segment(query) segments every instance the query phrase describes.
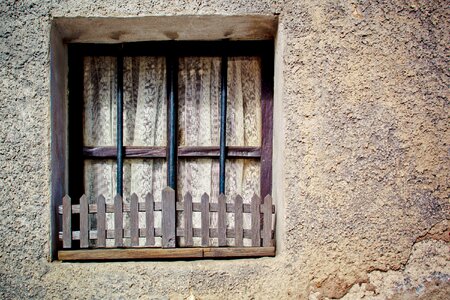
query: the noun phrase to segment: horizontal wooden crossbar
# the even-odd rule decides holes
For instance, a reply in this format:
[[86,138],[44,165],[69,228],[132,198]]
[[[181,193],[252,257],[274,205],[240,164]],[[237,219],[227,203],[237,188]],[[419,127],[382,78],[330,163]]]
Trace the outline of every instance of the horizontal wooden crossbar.
[[252,257],[275,256],[275,247],[224,247],[222,248],[180,248],[170,249],[148,248],[118,249],[103,249],[81,250],[66,250],[58,251],[58,259],[65,261],[91,261],[114,260],[139,259],[170,259],[201,258],[225,258],[248,257]]
[[[219,208],[218,203],[209,203],[210,208],[209,211],[212,212],[218,212]],[[226,203],[226,213],[234,213],[234,203]],[[72,214],[80,214],[80,205],[75,203],[72,207]],[[88,213],[97,213],[97,204],[89,204]],[[192,203],[193,206],[192,211],[195,212],[201,212],[201,203]],[[106,204],[106,213],[114,213],[114,204]],[[251,204],[243,204],[243,213],[251,213]],[[161,202],[154,202],[154,211],[161,211],[162,207]],[[138,212],[145,212],[145,203],[141,202],[138,205]],[[176,205],[176,211],[184,211],[183,203],[177,202]],[[123,207],[123,212],[130,212],[130,204],[124,202]],[[62,215],[63,211],[62,206],[58,206],[58,213]],[[275,213],[275,205],[272,205],[272,213]],[[260,205],[260,210],[262,211],[264,205]]]
[[[209,238],[218,238],[218,228],[209,228]],[[235,238],[235,229],[226,229],[226,238]],[[89,230],[89,240],[96,240],[98,235],[96,230]],[[243,238],[248,238],[249,240],[252,236],[252,231],[249,229],[243,229]],[[106,239],[114,239],[115,235],[115,231],[111,229],[112,230],[106,230]],[[185,237],[185,232],[183,228],[176,228],[176,237]],[[193,228],[193,237],[202,237],[201,228]],[[80,240],[80,231],[72,231],[72,240]],[[154,237],[162,237],[162,232],[161,228],[154,228]],[[123,229],[123,238],[131,238],[131,233],[129,229]],[[146,238],[146,228],[139,228],[139,237]],[[59,232],[59,239],[62,240],[63,238],[63,232]],[[272,231],[272,236],[273,238],[274,231]]]
[[[126,146],[124,149],[124,156],[127,158],[166,158],[168,148],[159,146]],[[220,150],[219,146],[180,146],[178,149],[178,157],[200,157],[219,158],[219,154]],[[226,150],[228,158],[257,158],[261,157],[261,151],[260,147],[244,146],[228,146]],[[112,146],[105,146],[103,147],[83,147],[83,154],[85,158],[117,158],[117,148]]]

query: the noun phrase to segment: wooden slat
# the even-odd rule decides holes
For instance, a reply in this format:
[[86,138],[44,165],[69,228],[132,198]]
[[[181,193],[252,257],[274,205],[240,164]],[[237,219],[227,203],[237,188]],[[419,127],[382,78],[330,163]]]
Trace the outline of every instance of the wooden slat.
[[185,246],[193,246],[193,235],[192,237],[193,232],[192,227],[193,229],[192,218],[192,196],[189,192],[185,194],[184,201],[184,225],[185,233],[184,231]]
[[239,247],[243,246],[243,208],[242,203],[243,205],[243,200],[241,196],[237,195],[235,199],[235,247]]
[[257,247],[261,246],[261,237],[260,216],[260,198],[255,194],[252,198],[251,207],[252,213],[251,211],[252,235],[252,245],[253,247]]
[[[147,147],[125,146],[124,153],[125,157],[130,158],[166,158],[166,147],[161,147],[153,146]],[[85,158],[117,158],[117,147],[83,147],[83,154]]]
[[[51,258],[53,260],[57,259],[58,241],[58,231],[62,229],[62,217],[56,213],[56,208],[61,205],[65,192],[65,172],[68,167],[66,163],[68,158],[66,149],[67,145],[67,102],[67,85],[66,83],[68,61],[72,65],[73,57],[67,61],[67,48],[55,26],[50,31],[50,73],[50,82],[51,94],[50,101],[51,116],[49,119],[51,126],[51,144],[51,157],[50,161],[51,165],[50,169],[51,171],[51,203],[50,201],[51,209],[50,220],[51,228],[50,232],[51,236],[51,242],[50,246]],[[2,144],[6,141],[2,137]]]
[[244,247],[240,248],[230,247],[224,248],[204,248],[203,257],[212,258],[216,258],[247,257],[256,257],[271,256],[275,256],[275,247]]
[[134,193],[133,193],[130,198],[130,222],[131,246],[139,246],[139,222],[138,201],[138,196]]
[[118,247],[122,247],[123,245],[123,214],[122,209],[123,203],[122,198],[120,195],[116,195],[114,201],[114,207],[115,209],[114,214],[114,218],[115,246]]
[[88,260],[98,261],[102,260],[147,259],[159,259],[182,258],[199,258],[203,257],[203,252],[201,248],[182,248],[172,249],[138,248],[132,249],[106,249],[84,250],[67,250],[58,252],[58,259],[65,261]]
[[204,247],[210,246],[209,245],[209,198],[208,194],[204,193],[201,198],[201,245]]
[[84,194],[80,199],[80,248],[88,248],[89,246],[89,241],[88,230],[89,230],[88,226],[89,222],[88,217],[88,205],[87,198]]
[[[220,147],[216,146],[183,146],[178,148],[178,157],[211,157],[218,158],[220,155]],[[258,158],[261,156],[261,152],[260,147],[255,147],[241,146],[243,147],[235,146],[227,146],[226,149],[228,158]]]
[[[232,213],[235,211],[233,203],[226,203],[226,210],[228,213]],[[201,212],[201,203],[197,203],[193,202],[193,212]],[[218,203],[210,203],[210,212],[218,212]],[[114,213],[114,204],[106,204],[106,213]],[[251,213],[251,204],[243,204],[243,213]],[[89,213],[97,213],[97,208],[96,204],[89,204]],[[79,205],[75,203],[72,207],[72,214],[79,214]],[[140,202],[137,209],[141,212],[146,212],[145,203]],[[161,202],[154,202],[154,211],[161,211]],[[184,207],[183,203],[177,202],[176,205],[176,211],[183,211]],[[124,202],[123,207],[123,212],[130,212],[130,205]],[[58,213],[62,215],[62,206],[58,206]],[[272,212],[275,213],[275,207],[276,206],[272,205]],[[262,205],[259,209],[262,210]]]
[[67,195],[63,197],[63,248],[71,248],[72,246],[72,228],[71,223],[72,211],[71,198]]
[[146,245],[148,246],[152,246],[155,244],[155,240],[154,219],[154,199],[152,194],[148,193],[146,196],[145,200],[146,200],[145,204],[146,210],[146,231],[145,229]]
[[262,236],[263,240],[263,246],[265,247],[269,247],[273,246],[272,235],[272,209],[271,211],[272,203],[272,197],[268,194],[264,199],[263,208],[264,206],[263,215],[264,213],[263,221],[264,219],[263,228],[263,232]]
[[165,187],[162,192],[162,248],[174,248],[176,245],[176,233],[175,216],[176,218],[175,211],[175,191],[169,187]]
[[262,85],[261,86],[261,116],[263,121],[262,123],[261,150],[260,181],[260,190],[261,199],[267,195],[272,193],[272,172],[273,126],[273,72],[273,53],[268,53],[263,56],[263,60],[261,72]]
[[218,216],[218,243],[219,247],[222,246],[226,246],[227,242],[226,237],[226,199],[225,195],[221,194],[220,193],[218,200],[219,207]]
[[220,258],[243,257],[252,257],[275,256],[275,247],[255,247],[237,248],[231,247],[229,248],[188,248],[166,249],[145,248],[123,249],[106,249],[84,250],[66,250],[58,251],[58,259],[65,261],[80,261],[84,260],[89,261],[114,260],[137,259],[173,259],[196,258]]
[[106,246],[106,225],[105,204],[105,198],[101,194],[97,199],[97,209],[98,207],[97,216],[97,242],[96,246],[100,248]]
[[[218,238],[218,228],[210,228],[208,232],[208,238]],[[247,239],[251,239],[253,235],[251,229],[243,229],[243,238]],[[193,228],[193,237],[202,237],[202,228]],[[226,238],[235,238],[235,229],[226,229]],[[114,230],[106,230],[106,239],[114,239],[115,235]],[[90,230],[89,233],[90,240],[97,240],[97,230]],[[184,228],[176,228],[176,237],[184,237]],[[154,228],[154,237],[162,237],[162,232],[161,228]],[[80,236],[79,231],[72,231],[72,240],[79,240]],[[146,237],[146,228],[139,228],[139,237]],[[131,236],[130,230],[126,229],[123,232],[123,238],[130,238]],[[63,233],[59,231],[59,240],[63,240]],[[273,236],[273,229],[272,234]]]
[[[166,147],[154,146],[143,147],[133,146],[126,146],[124,149],[125,158],[165,158],[167,153]],[[218,158],[220,150],[219,146],[182,146],[178,148],[178,157],[211,157]],[[241,146],[227,146],[227,157],[232,158],[259,158],[261,155],[261,147]],[[83,147],[83,156],[86,158],[117,158],[117,152],[116,147],[106,146],[104,147]]]

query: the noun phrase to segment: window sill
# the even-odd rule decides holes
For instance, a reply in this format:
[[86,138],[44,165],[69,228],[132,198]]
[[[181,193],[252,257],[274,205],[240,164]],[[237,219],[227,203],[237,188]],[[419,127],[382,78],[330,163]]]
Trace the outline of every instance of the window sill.
[[194,259],[199,258],[234,258],[257,257],[271,257],[275,256],[275,247],[227,247],[222,248],[181,248],[169,249],[153,248],[105,249],[77,250],[64,250],[58,251],[58,260],[65,261],[102,261],[127,260],[134,259],[138,260],[145,259],[185,259],[190,258]]

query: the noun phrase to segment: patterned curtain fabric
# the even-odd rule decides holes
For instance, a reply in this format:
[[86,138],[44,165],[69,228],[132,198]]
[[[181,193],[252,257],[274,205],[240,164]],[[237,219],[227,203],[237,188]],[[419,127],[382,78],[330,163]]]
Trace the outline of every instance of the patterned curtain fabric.
[[[181,57],[179,63],[179,92],[178,96],[179,110],[179,146],[219,146],[220,122],[220,79],[221,57]],[[245,57],[229,58],[228,64],[227,133],[227,146],[261,146],[261,66],[259,58]],[[217,202],[219,191],[219,159],[199,158],[179,158],[178,183],[178,200],[188,192],[192,194],[194,202],[200,202],[201,196],[205,192],[209,194],[211,202]],[[258,160],[242,159],[226,159],[226,166],[225,193],[227,197],[227,202],[232,202],[237,194],[241,195],[246,203],[250,203],[253,193],[259,194],[260,186],[260,164]],[[217,225],[217,214],[212,212],[210,221],[213,228]],[[193,223],[198,226],[201,222],[199,214],[193,213]],[[251,228],[250,219],[244,217],[244,228]],[[228,227],[233,227],[234,221],[231,215],[227,221]],[[194,245],[199,245],[201,240],[194,238]],[[213,246],[217,246],[217,239],[212,239]],[[182,215],[178,221],[182,224]],[[184,244],[182,239],[179,244]]]
[[[115,57],[86,57],[84,60],[84,91],[83,104],[84,108],[83,123],[84,124],[83,139],[84,146],[114,146],[116,143],[116,75],[117,66]],[[116,168],[114,160],[85,160],[84,166],[85,172],[85,192],[91,203],[95,202],[95,198],[101,194],[111,203],[115,194],[116,186]]]
[[[124,146],[167,146],[167,118],[165,57],[124,57]],[[220,69],[221,59],[217,57],[181,57],[179,61],[178,92],[178,145],[183,146],[219,146],[220,120]],[[261,64],[259,58],[249,57],[232,57],[228,62],[227,146],[261,146]],[[116,90],[117,68],[115,57],[85,57],[84,62],[84,129],[84,146],[116,146]],[[200,202],[201,195],[206,192],[210,195],[212,202],[217,202],[219,183],[219,159],[199,158],[179,158],[178,181],[178,200],[188,191],[192,193],[194,202]],[[165,159],[126,159],[124,163],[124,198],[128,198],[131,193],[136,193],[142,202],[147,192],[153,193],[156,201],[160,201],[161,191],[166,185],[167,177],[167,165]],[[229,202],[239,193],[244,199],[244,203],[249,203],[253,193],[259,194],[260,170],[259,160],[245,159],[227,159],[226,164],[226,194]],[[85,192],[92,204],[101,193],[105,196],[107,203],[113,203],[116,186],[116,164],[114,160],[85,160]],[[200,220],[194,212],[194,224],[199,228]],[[250,228],[249,220],[244,220],[244,228]],[[216,218],[212,213],[212,223],[216,223]]]
[[[165,76],[165,57],[125,57],[124,62],[124,146],[166,146],[166,99]],[[112,57],[85,57],[84,65],[84,146],[116,146],[116,59]],[[124,163],[124,196],[128,197],[131,193],[135,193],[142,199],[147,192],[159,191],[166,186],[166,165],[164,159],[126,159]],[[114,198],[116,185],[116,165],[114,160],[85,160],[85,188],[89,197],[94,198],[102,193],[107,200]],[[156,201],[161,193],[155,193]]]
[[[179,63],[179,145],[184,146],[219,146],[220,120],[220,69],[221,59],[217,57],[182,57]],[[245,57],[229,58],[228,67],[227,133],[227,146],[261,146],[261,93],[260,62],[259,58]],[[180,158],[178,176],[178,198],[190,191],[195,199],[199,199],[204,192],[208,193],[212,199],[217,199],[219,187],[219,164],[217,159],[198,158],[194,159],[186,159]],[[226,163],[226,195],[232,197],[238,194],[249,200],[254,192],[259,193],[259,164],[258,160],[228,159]]]

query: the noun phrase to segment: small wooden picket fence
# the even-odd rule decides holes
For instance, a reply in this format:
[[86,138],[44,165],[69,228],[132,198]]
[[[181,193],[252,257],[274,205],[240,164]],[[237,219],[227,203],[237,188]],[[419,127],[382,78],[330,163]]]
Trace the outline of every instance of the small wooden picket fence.
[[[73,249],[73,240],[79,240],[79,248],[107,248],[106,240],[113,240],[114,248],[124,248],[124,238],[129,238],[130,242],[127,248],[148,247],[155,247],[155,237],[161,237],[161,248],[176,248],[178,237],[184,237],[184,247],[194,247],[193,237],[201,238],[201,247],[211,247],[211,238],[217,238],[219,247],[233,246],[238,247],[244,247],[243,239],[251,239],[251,247],[272,247],[274,243],[274,232],[272,224],[275,207],[272,203],[272,197],[267,194],[262,204],[260,197],[254,194],[250,204],[244,204],[241,196],[237,195],[232,203],[227,203],[224,195],[219,195],[217,203],[210,202],[209,194],[203,194],[200,203],[193,203],[191,194],[187,193],[182,201],[176,202],[175,191],[169,187],[162,190],[161,202],[156,202],[150,193],[146,195],[145,202],[140,202],[136,194],[131,195],[129,204],[124,202],[121,196],[117,195],[114,200],[114,204],[106,204],[105,199],[101,194],[97,199],[96,204],[89,204],[85,194],[80,199],[79,204],[72,204],[70,197],[66,195],[58,211],[62,216],[62,231],[58,234],[64,249]],[[193,212],[201,212],[201,228],[193,228]],[[251,229],[243,229],[244,214],[249,214],[251,221]],[[79,230],[72,230],[72,215],[79,215]],[[217,227],[211,229],[210,212],[217,213]],[[155,226],[154,211],[161,211],[161,223],[159,228]],[[145,212],[145,228],[139,228],[139,212]],[[227,217],[230,213],[234,215],[234,227],[227,228]],[[107,229],[107,217],[110,213],[114,222],[114,229]],[[176,224],[176,212],[183,212],[183,224]],[[124,229],[124,212],[129,214],[129,229]],[[145,246],[139,246],[139,238],[145,238]],[[232,239],[233,243],[227,243],[227,239]],[[97,228],[91,228],[94,223]]]

